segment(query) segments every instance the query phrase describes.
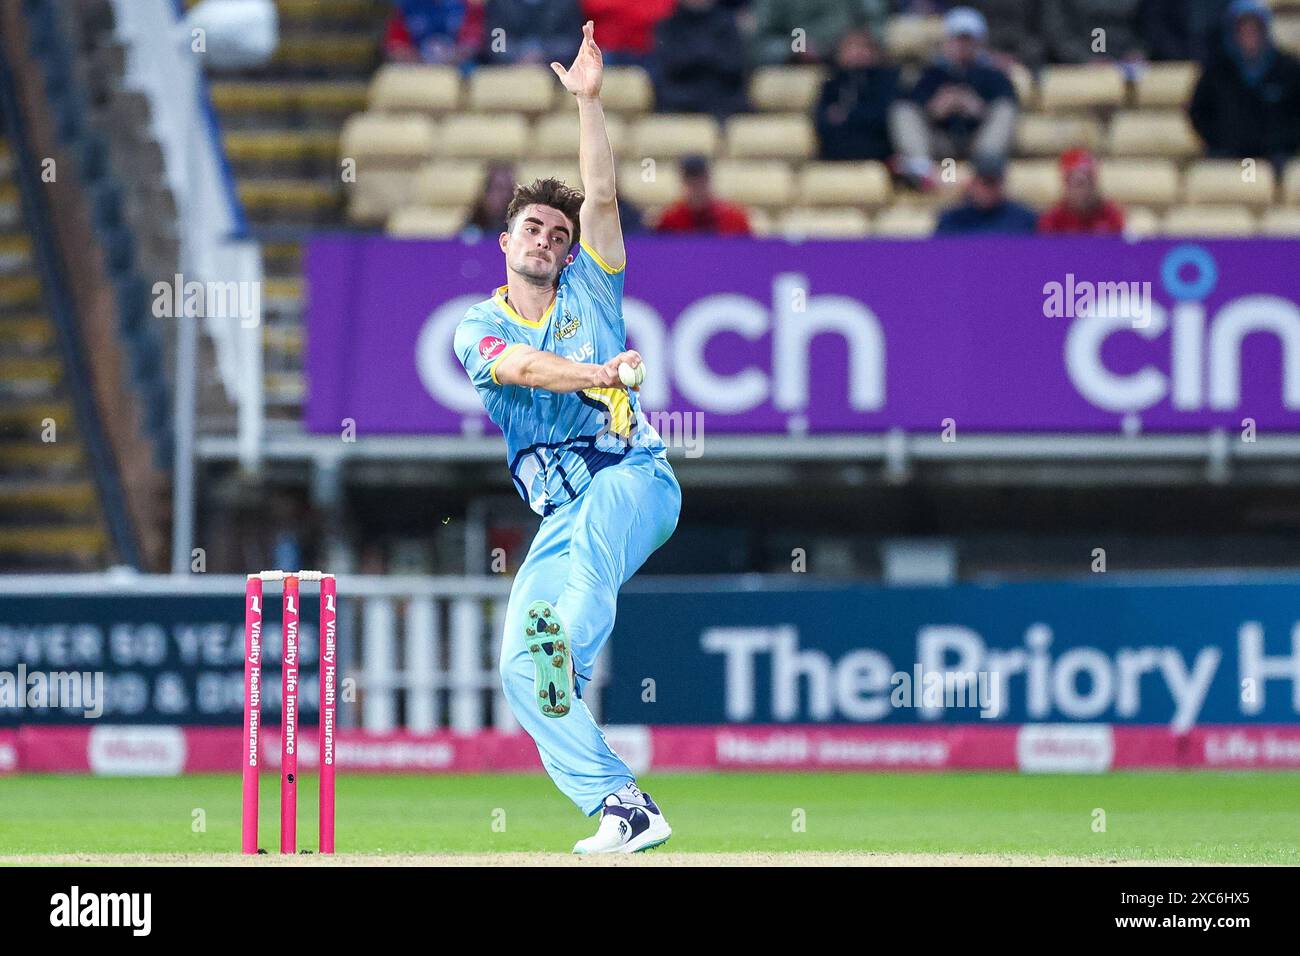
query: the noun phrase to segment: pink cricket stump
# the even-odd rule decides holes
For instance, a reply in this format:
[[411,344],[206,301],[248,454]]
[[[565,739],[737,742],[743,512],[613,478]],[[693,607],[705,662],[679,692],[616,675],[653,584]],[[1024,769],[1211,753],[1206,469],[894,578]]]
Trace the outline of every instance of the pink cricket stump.
[[246,584],[244,719],[242,762],[242,853],[256,855],[258,848],[258,823],[260,732],[261,704],[262,623],[263,586],[260,578],[250,577]]
[[320,649],[319,670],[320,692],[319,757],[319,853],[334,854],[335,807],[336,713],[337,673],[337,606],[336,579],[327,575],[321,577],[320,592]]
[[296,854],[298,715],[298,652],[300,612],[299,579],[293,575],[285,575],[283,583],[283,619],[281,766],[281,854]]

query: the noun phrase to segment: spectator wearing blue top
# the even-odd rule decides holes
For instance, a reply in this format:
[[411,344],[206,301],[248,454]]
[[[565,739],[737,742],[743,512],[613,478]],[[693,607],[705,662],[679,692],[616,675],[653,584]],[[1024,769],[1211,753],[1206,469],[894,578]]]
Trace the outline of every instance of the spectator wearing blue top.
[[985,50],[987,25],[982,14],[968,7],[956,7],[944,16],[944,55],[925,69],[908,97],[897,100],[890,112],[890,127],[894,143],[902,157],[901,174],[915,185],[926,188],[933,182],[933,167],[935,159],[989,157],[1003,159],[1009,154],[1015,130],[1018,107],[1015,90],[1006,74],[991,62]]
[[961,204],[944,212],[937,223],[935,234],[945,236],[979,234],[1033,234],[1037,231],[1038,216],[1033,210],[1007,198],[1004,189],[1005,159],[983,155],[974,161],[974,173],[967,187],[964,200]]

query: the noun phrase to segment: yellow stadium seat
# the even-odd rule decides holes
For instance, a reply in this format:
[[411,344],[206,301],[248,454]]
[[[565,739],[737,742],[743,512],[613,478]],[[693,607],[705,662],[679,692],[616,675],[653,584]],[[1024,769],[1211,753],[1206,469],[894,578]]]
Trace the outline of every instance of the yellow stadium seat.
[[482,194],[486,178],[486,166],[483,162],[463,161],[435,161],[421,166],[415,176],[411,198],[412,202],[421,206],[469,206],[476,202]]
[[574,188],[581,188],[581,178],[579,166],[576,161],[560,159],[540,159],[519,163],[516,168],[517,180],[522,183],[529,183],[537,179],[554,178],[559,179]]
[[414,164],[437,155],[439,141],[437,124],[431,118],[415,115],[393,115],[373,113],[363,113],[352,116],[345,124],[340,135],[340,149],[342,157],[357,160],[359,164],[366,159],[399,164]]
[[1273,236],[1300,237],[1300,209],[1292,207],[1278,207],[1264,211],[1260,221],[1260,230],[1262,234]]
[[1041,75],[1039,90],[1041,108],[1047,111],[1106,108],[1118,107],[1123,103],[1125,95],[1124,76],[1117,66],[1110,64],[1089,64],[1085,65],[1062,65],[1045,67]]
[[794,187],[794,177],[789,165],[783,162],[770,160],[764,161],[724,160],[715,164],[712,171],[712,183],[717,194],[726,199],[747,205],[779,207],[788,205],[793,197]]
[[883,210],[875,217],[873,233],[882,238],[895,238],[899,239],[926,238],[933,234],[937,218],[935,211],[930,208],[912,205],[894,205]]
[[540,113],[551,109],[555,104],[556,92],[560,87],[554,73],[548,68],[535,65],[516,66],[487,66],[478,68],[469,78],[468,109],[481,112],[510,111]]
[[676,162],[648,159],[637,162],[628,162],[621,165],[617,175],[618,188],[621,195],[636,205],[646,209],[665,206],[680,198],[682,187],[679,170]]
[[825,79],[825,69],[817,66],[765,66],[755,70],[749,87],[750,101],[757,110],[769,112],[789,112],[810,113],[815,106]]
[[369,86],[368,101],[370,110],[382,112],[448,112],[460,106],[461,76],[455,67],[446,65],[388,64],[377,71]]
[[1285,168],[1282,191],[1283,202],[1289,205],[1300,205],[1300,159],[1292,159]]
[[[554,113],[541,116],[534,125],[531,147],[537,156],[576,158],[579,152],[579,122],[576,113]],[[627,123],[616,114],[606,114],[607,133],[616,158],[620,158],[627,147]]]
[[1138,204],[1147,206],[1166,207],[1178,202],[1180,182],[1178,170],[1172,160],[1153,158],[1149,159],[1106,159],[1101,162],[1099,174],[1099,187],[1104,195],[1123,205]]
[[861,209],[850,207],[811,209],[790,209],[782,214],[779,223],[779,233],[789,239],[815,239],[819,238],[852,239],[865,237],[869,232],[869,219]]
[[1184,201],[1190,205],[1242,204],[1259,207],[1271,205],[1274,200],[1276,185],[1272,165],[1257,159],[1249,167],[1236,160],[1203,160],[1193,164],[1186,170],[1184,178]]
[[400,169],[378,169],[359,173],[356,182],[348,186],[349,197],[348,218],[359,224],[377,225],[384,222],[392,212],[409,204],[411,200],[415,178],[410,172]]
[[1161,223],[1161,233],[1168,236],[1189,237],[1233,237],[1254,235],[1258,229],[1254,215],[1244,206],[1177,206],[1166,213]]
[[1295,56],[1300,56],[1300,16],[1285,16],[1274,19],[1272,34],[1275,44],[1281,49]]
[[761,114],[735,116],[728,121],[726,128],[727,155],[735,159],[780,158],[794,160],[809,158],[817,152],[817,138],[811,119],[804,114]]
[[480,158],[512,161],[525,153],[529,135],[529,124],[523,116],[512,113],[491,116],[483,114],[454,114],[444,119],[441,131],[441,154],[450,158]]
[[[759,208],[753,208],[746,211],[752,235],[760,237],[774,235],[777,229],[777,225],[769,210]],[[648,219],[647,221],[656,221]]]
[[[639,66],[609,66],[605,68],[602,84],[601,98],[606,110],[614,113],[637,114],[653,111],[654,106],[654,94],[653,85],[647,72]],[[565,95],[572,104],[576,105],[576,97]]]
[[799,202],[812,206],[834,205],[839,206],[879,206],[889,201],[892,190],[889,173],[883,163],[872,162],[812,162],[804,164],[799,171],[797,193]]
[[1125,222],[1123,234],[1127,239],[1143,239],[1157,236],[1160,231],[1160,218],[1153,210],[1143,207],[1125,208]]
[[1177,159],[1198,155],[1202,150],[1201,144],[1186,115],[1180,111],[1119,111],[1112,118],[1109,131],[1109,153],[1118,156],[1159,156]]
[[387,218],[386,232],[393,236],[413,238],[443,238],[456,236],[464,227],[467,214],[465,207],[406,207],[395,211]]
[[721,136],[717,121],[710,116],[687,114],[653,114],[636,121],[632,134],[632,154],[628,158],[678,158],[690,154],[700,154],[711,157],[717,155]]
[[1050,160],[1015,160],[1008,164],[1005,184],[1008,195],[1021,202],[1041,210],[1056,203],[1061,197],[1062,182],[1058,164]]
[[1190,62],[1165,62],[1149,64],[1138,77],[1135,86],[1134,104],[1141,108],[1183,108],[1189,103],[1199,72],[1197,64]]
[[1019,118],[1016,133],[1016,153],[1027,156],[1056,156],[1066,149],[1079,146],[1096,149],[1101,141],[1101,124],[1094,116],[1057,116],[1046,114],[1022,114]]
[[929,57],[942,41],[944,36],[943,23],[940,17],[908,15],[898,15],[890,18],[887,22],[885,32],[885,46],[895,60],[923,60]]

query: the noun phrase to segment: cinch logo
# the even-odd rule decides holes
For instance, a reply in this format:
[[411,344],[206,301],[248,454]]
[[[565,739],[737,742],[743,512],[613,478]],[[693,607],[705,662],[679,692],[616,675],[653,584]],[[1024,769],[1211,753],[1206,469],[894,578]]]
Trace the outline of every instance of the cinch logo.
[[495,337],[490,336],[482,338],[478,346],[478,350],[482,359],[486,360],[490,360],[504,350],[506,343],[502,339]]
[[148,936],[151,931],[151,893],[81,893],[78,886],[73,885],[69,893],[56,893],[51,898],[50,924],[54,927],[130,927],[134,936]]

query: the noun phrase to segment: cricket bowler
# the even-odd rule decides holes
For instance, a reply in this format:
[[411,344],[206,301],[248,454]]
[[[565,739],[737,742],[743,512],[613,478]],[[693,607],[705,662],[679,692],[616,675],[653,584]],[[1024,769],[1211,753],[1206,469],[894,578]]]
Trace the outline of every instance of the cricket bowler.
[[659,434],[642,418],[637,388],[646,374],[639,353],[627,349],[622,306],[626,254],[616,202],[615,169],[600,97],[604,62],[589,21],[573,65],[550,64],[567,91],[578,99],[582,192],[551,178],[516,187],[500,239],[508,280],[491,298],[473,306],[457,328],[453,345],[492,420],[503,430],[513,484],[543,520],[512,586],[500,657],[500,674],[514,714],[536,743],[543,764],[557,786],[587,815],[602,814],[596,834],[575,844],[574,853],[632,853],[662,844],[672,832],[656,803],[636,786],[632,771],[608,743],[581,697],[596,659],[614,626],[618,590],[675,531],[682,495]]

